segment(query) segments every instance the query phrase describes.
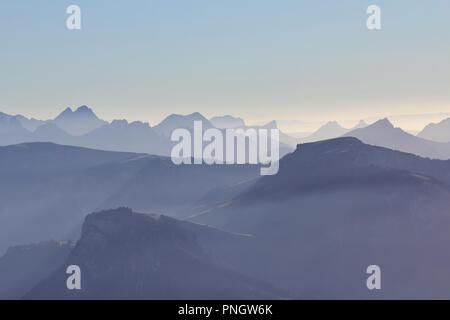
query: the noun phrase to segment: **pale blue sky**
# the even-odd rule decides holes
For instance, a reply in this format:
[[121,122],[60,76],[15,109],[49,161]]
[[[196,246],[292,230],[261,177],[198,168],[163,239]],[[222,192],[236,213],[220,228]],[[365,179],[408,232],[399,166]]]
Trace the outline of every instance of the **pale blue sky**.
[[[382,0],[377,1],[355,0],[213,0],[88,0],[39,0],[0,0],[0,110],[9,113],[20,113],[40,118],[53,117],[65,107],[88,104],[104,119],[122,118],[145,120],[153,124],[169,113],[188,113],[199,111],[208,116],[224,114],[239,115],[253,121],[272,119],[301,119],[306,120],[355,119],[395,114],[450,112],[450,0]],[[68,31],[65,26],[66,9],[69,4],[78,4],[82,10],[82,31]],[[371,4],[378,4],[382,10],[382,31],[370,32],[366,29],[366,8]]]

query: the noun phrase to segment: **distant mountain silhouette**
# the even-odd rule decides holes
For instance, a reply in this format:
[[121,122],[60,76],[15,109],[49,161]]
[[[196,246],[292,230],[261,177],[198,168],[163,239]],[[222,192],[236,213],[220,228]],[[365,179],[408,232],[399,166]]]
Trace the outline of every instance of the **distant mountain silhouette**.
[[51,122],[47,122],[36,129],[33,133],[31,140],[31,142],[49,142],[68,145],[72,145],[76,143],[77,138],[70,135],[63,130],[55,124]]
[[[69,107],[55,119],[46,121],[30,120],[22,116],[11,116],[0,113],[0,146],[4,146],[23,143],[36,142],[47,142],[112,151],[135,152],[166,156],[170,156],[172,148],[178,143],[171,141],[171,135],[174,129],[188,129],[193,134],[194,121],[199,121],[203,122],[203,131],[214,127],[210,121],[199,113],[195,113],[188,115],[172,115],[163,120],[160,124],[153,128],[147,123],[137,121],[130,123],[125,120],[115,120],[111,123],[99,119],[89,107],[82,106],[74,111]],[[280,132],[280,155],[283,156],[293,151],[297,143],[296,139]],[[253,128],[277,129],[276,122],[272,122],[264,126]],[[37,126],[32,132],[23,126],[24,121],[32,121],[33,125],[27,123],[28,127]]]
[[48,277],[55,271],[61,267],[68,257],[69,253],[73,248],[72,244],[52,241],[38,244],[18,246],[9,248],[5,255],[0,258],[0,299],[4,300],[17,299],[21,298],[40,282]]
[[[201,121],[203,125],[203,131],[216,127],[200,113],[194,113],[186,116],[172,114],[161,122],[161,123],[154,127],[154,130],[161,135],[169,139],[174,129],[188,129],[193,135],[194,121]],[[296,139],[288,136],[280,131],[280,139],[279,152],[281,157],[293,151],[293,148],[297,143]],[[222,130],[227,129],[240,129],[244,130],[251,129],[264,129],[269,130],[278,128],[276,121],[273,121],[261,126],[248,126],[229,128],[217,128]],[[170,142],[168,143],[171,147],[176,143]]]
[[71,108],[67,108],[52,121],[55,124],[66,132],[72,135],[78,136],[83,135],[107,123],[106,121],[100,120],[90,108],[86,106],[81,106],[74,111],[73,112]]
[[88,215],[84,224],[81,238],[72,252],[65,265],[78,265],[82,271],[82,289],[78,291],[67,291],[65,267],[55,272],[48,279],[44,280],[26,295],[24,299],[150,299],[154,300],[165,299],[273,299],[282,297],[280,293],[261,281],[257,281],[226,268],[212,255],[211,244],[216,244],[219,251],[224,254],[231,249],[224,251],[220,249],[226,243],[239,250],[238,244],[247,242],[246,237],[227,234],[218,230],[175,220],[163,216],[138,214],[123,208]]
[[150,127],[148,123],[136,122],[129,123],[125,120],[115,120],[110,124],[106,124],[94,130],[83,136],[78,138],[76,144],[80,146],[103,150],[133,152],[146,153],[158,155],[170,155],[170,146],[167,140],[160,136],[154,129]]
[[24,116],[20,115],[15,115],[17,116],[14,116],[20,123],[24,128],[30,131],[34,131],[39,127],[46,123],[46,121],[34,119],[35,118],[28,118]]
[[435,159],[450,159],[450,143],[440,143],[420,138],[406,132],[399,128],[395,128],[389,121],[388,119],[382,119],[365,128],[354,130],[345,134],[345,136],[355,137],[368,144],[380,146],[415,154],[423,157],[427,157]]
[[426,126],[418,135],[419,137],[433,141],[446,143],[450,142],[450,118],[448,118],[438,123],[432,123]]
[[0,145],[6,145],[20,143],[24,141],[30,141],[32,138],[32,133],[28,130],[23,127],[17,117],[10,116],[4,113],[0,113]]
[[[340,138],[321,142],[299,145],[295,152],[281,159],[279,175],[263,177],[248,185],[236,195],[229,191],[231,197],[202,210],[190,220],[235,232],[254,235],[269,258],[265,262],[265,270],[253,269],[254,277],[268,280],[305,298],[355,299],[392,298],[450,298],[448,291],[450,271],[450,255],[446,254],[449,241],[450,215],[449,161],[423,159],[409,154],[366,145],[354,138]],[[366,267],[373,264],[380,265],[383,271],[383,290],[376,292],[367,291],[365,273]]]
[[340,126],[338,122],[334,121],[330,122],[329,122],[322,126],[315,132],[305,138],[299,139],[303,142],[314,142],[318,141],[331,139],[339,137],[343,135],[349,131],[349,130]]
[[241,118],[234,117],[229,115],[224,116],[214,117],[209,120],[214,127],[221,129],[232,129],[239,128],[247,126],[246,125],[243,119]]
[[172,132],[176,129],[187,129],[190,131],[192,131],[194,127],[194,122],[201,121],[203,125],[203,131],[214,127],[209,120],[207,120],[204,116],[197,112],[189,115],[183,115],[173,114],[164,119],[161,123],[154,127],[154,130],[162,136],[170,140]]
[[367,122],[363,120],[361,120],[351,129],[349,130],[352,130],[364,128],[368,126]]

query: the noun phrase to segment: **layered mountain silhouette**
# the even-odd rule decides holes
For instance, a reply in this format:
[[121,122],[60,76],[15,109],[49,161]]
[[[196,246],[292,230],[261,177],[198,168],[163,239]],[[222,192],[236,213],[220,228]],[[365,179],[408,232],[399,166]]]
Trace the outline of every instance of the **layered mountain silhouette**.
[[11,116],[0,112],[0,145],[15,144],[20,143],[24,141],[28,141],[32,139],[32,133],[26,129],[22,126],[20,121],[17,117]]
[[83,135],[107,123],[106,121],[100,120],[90,108],[86,106],[82,106],[73,111],[70,107],[65,109],[62,113],[55,118],[52,122],[66,132],[71,135],[78,136]]
[[419,137],[430,140],[440,142],[446,143],[450,142],[450,118],[448,118],[438,123],[432,123],[426,126],[418,135]]
[[[137,121],[130,123],[125,120],[115,120],[110,123],[100,119],[96,116],[92,109],[86,106],[82,106],[74,110],[68,108],[55,118],[51,120],[41,121],[20,116],[12,116],[0,113],[0,145],[4,146],[22,143],[35,142],[50,142],[59,144],[92,148],[100,150],[146,153],[155,155],[170,156],[172,148],[179,142],[171,141],[171,134],[176,129],[187,129],[194,137],[194,123],[198,121],[202,122],[203,131],[216,127],[200,113],[195,113],[188,115],[181,115],[173,114],[164,119],[161,123],[153,127],[146,123]],[[283,156],[293,151],[297,143],[296,139],[280,132],[280,154]],[[264,126],[253,128],[256,129],[277,129],[276,122],[272,122]],[[239,129],[249,129],[245,125]],[[219,126],[221,130],[226,129]]]
[[265,124],[261,125],[254,125],[250,126],[245,124],[244,120],[240,118],[235,118],[231,116],[224,116],[220,117],[215,117],[210,120],[211,122],[216,128],[223,129],[247,130],[252,129],[256,130],[263,129],[267,130],[278,129],[279,131],[280,154],[283,156],[293,151],[298,143],[297,139],[293,137],[282,132],[278,127],[277,121],[271,121]]
[[[252,279],[226,267],[219,262],[226,257],[236,260],[236,250],[242,252],[239,247],[247,247],[248,237],[230,234],[214,229],[180,221],[157,215],[148,215],[135,213],[128,209],[121,209],[99,212],[88,216],[84,224],[81,238],[63,266],[25,295],[24,299],[170,299],[174,300],[183,299],[274,299],[283,297],[281,291],[277,290],[261,281]],[[65,271],[68,265],[78,265],[82,271],[82,289],[78,291],[67,290],[66,283],[67,275]]]
[[[300,145],[294,153],[283,158],[280,163],[280,172],[277,176],[263,177],[231,196],[194,216],[192,221],[218,227],[229,231],[254,235],[271,258],[266,261],[266,270],[254,270],[254,276],[269,279],[283,288],[295,292],[299,297],[340,299],[353,298],[448,298],[449,281],[442,281],[449,278],[450,256],[445,249],[450,240],[447,230],[450,226],[450,214],[449,162],[419,158],[413,155],[373,146],[369,146],[354,138],[342,138],[321,142]],[[383,273],[383,290],[376,292],[367,291],[365,269],[372,264],[381,266]]]
[[88,133],[79,139],[74,144],[85,147],[104,150],[148,153],[158,155],[170,155],[170,146],[166,139],[160,136],[154,129],[150,127],[148,123],[136,122],[129,123],[125,120],[116,120],[109,124],[104,125]]
[[[309,138],[319,142],[299,144],[292,153],[296,140],[280,133],[281,148],[286,147],[277,176],[260,177],[259,166],[239,165],[175,165],[167,156],[173,143],[169,140],[172,130],[182,128],[192,131],[194,121],[202,121],[204,128],[277,129],[276,121],[260,127],[245,125],[242,119],[225,116],[208,120],[199,113],[170,116],[153,128],[148,123],[117,120],[110,123],[100,120],[88,106],[74,110],[68,109],[55,119],[43,121],[0,113],[0,144],[9,146],[0,147],[0,254],[13,245],[0,260],[0,298],[52,299],[224,299],[327,298],[333,299],[412,298],[450,298],[450,254],[447,247],[450,242],[450,144],[429,140],[445,133],[445,120],[436,131],[430,125],[427,139],[409,134],[384,119],[368,126],[363,121],[349,131],[335,122],[327,124]],[[80,265],[83,271],[83,291],[68,291],[65,286],[67,277],[64,269],[71,264]],[[368,291],[366,285],[366,267],[376,264],[382,268],[383,291]],[[43,242],[51,240],[79,240],[75,247],[65,242]],[[148,215],[135,212],[152,212]]]
[[345,136],[355,137],[368,144],[385,147],[418,155],[424,157],[428,157],[434,159],[450,159],[450,143],[441,143],[421,138],[408,133],[399,128],[395,128],[388,119],[382,119],[367,127],[354,130],[345,134]]
[[32,243],[53,239],[76,239],[84,217],[95,210],[113,208],[120,206],[129,206],[145,212],[156,212],[183,218],[184,210],[194,205],[211,190],[234,185],[259,176],[259,167],[243,165],[176,165],[168,158],[133,153],[113,152],[44,143],[32,143],[4,147],[0,147],[0,252],[12,245]]

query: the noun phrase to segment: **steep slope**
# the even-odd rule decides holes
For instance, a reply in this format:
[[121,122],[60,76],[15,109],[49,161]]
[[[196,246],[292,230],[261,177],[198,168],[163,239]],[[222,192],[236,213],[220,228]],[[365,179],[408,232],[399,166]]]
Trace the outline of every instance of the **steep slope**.
[[70,243],[56,242],[47,242],[37,244],[20,246],[9,248],[5,255],[0,258],[0,299],[19,299],[27,293],[40,282],[46,278],[63,265],[73,247]]
[[[306,298],[438,298],[449,297],[448,288],[450,272],[450,256],[446,248],[450,240],[448,232],[450,225],[450,189],[446,183],[422,173],[402,169],[402,158],[405,158],[405,167],[438,174],[441,169],[442,176],[449,177],[448,162],[417,159],[413,156],[365,145],[353,138],[342,138],[322,142],[300,145],[297,151],[281,160],[279,175],[263,177],[229,200],[199,214],[190,220],[225,229],[229,231],[250,234],[257,238],[270,258],[266,262],[266,270],[255,270],[255,277],[267,279]],[[366,285],[366,268],[372,264],[381,265],[383,272],[383,290],[376,292],[368,291]],[[429,169],[435,165],[440,168]]]
[[348,137],[356,137],[365,143],[389,148],[418,155],[423,157],[427,157],[435,159],[450,159],[450,143],[440,143],[420,138],[405,132],[399,128],[395,128],[389,121],[388,119],[382,119],[365,128],[356,129],[344,135]]
[[106,124],[106,122],[98,118],[93,111],[89,107],[85,106],[81,106],[74,111],[73,112],[71,108],[67,108],[51,122],[55,124],[63,130],[68,133],[76,136],[83,135],[101,126]]
[[439,142],[447,143],[450,142],[450,118],[448,118],[438,123],[432,123],[426,126],[418,135],[418,137],[434,141]]
[[220,231],[175,220],[163,216],[139,214],[127,209],[118,209],[89,215],[84,223],[82,237],[70,255],[65,265],[78,265],[82,271],[82,289],[78,291],[68,291],[65,286],[67,277],[64,267],[38,285],[27,295],[25,299],[200,299],[262,299],[279,298],[275,290],[261,282],[253,280],[238,273],[227,269],[217,262],[208,250],[212,242],[226,242],[238,249],[237,244],[246,242],[246,237],[227,234]]
[[179,216],[211,190],[236,184],[260,175],[257,166],[177,166],[168,158],[140,154],[102,151],[44,143],[31,143],[0,148],[0,252],[12,245],[31,243],[53,239],[76,239],[85,215],[100,208],[105,209],[120,206],[136,207],[141,210]]

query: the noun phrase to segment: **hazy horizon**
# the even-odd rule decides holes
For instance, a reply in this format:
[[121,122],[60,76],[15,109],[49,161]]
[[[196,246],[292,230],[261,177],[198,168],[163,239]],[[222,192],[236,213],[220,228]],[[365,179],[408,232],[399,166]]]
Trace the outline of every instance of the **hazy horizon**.
[[[360,119],[394,117],[393,123],[407,130],[420,130],[431,121],[440,121],[439,115],[413,121],[396,115],[448,114],[450,110],[450,44],[448,35],[450,2],[437,0],[430,3],[418,1],[376,1],[382,11],[382,30],[373,32],[366,29],[366,9],[373,1],[341,1],[337,3],[313,3],[309,1],[229,1],[222,3],[207,1],[134,1],[132,5],[125,1],[77,1],[82,13],[82,30],[70,31],[65,28],[66,8],[73,2],[69,1],[31,3],[20,1],[3,1],[0,12],[0,38],[3,49],[0,53],[3,73],[9,76],[0,78],[0,111],[11,114],[21,114],[40,119],[53,118],[67,106],[90,105],[101,118],[108,120],[121,119],[146,121],[154,126],[170,113],[187,114],[198,111],[207,117],[228,114],[244,118],[250,124],[276,120],[297,120],[318,123],[334,120],[350,125]],[[295,127],[286,131],[304,131]]]

